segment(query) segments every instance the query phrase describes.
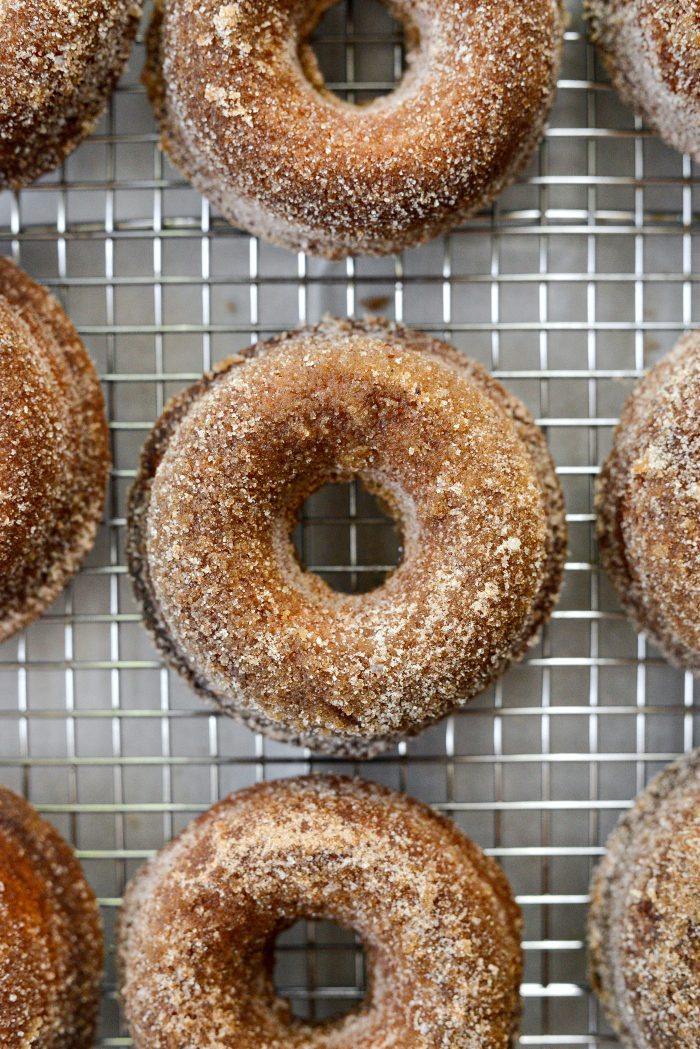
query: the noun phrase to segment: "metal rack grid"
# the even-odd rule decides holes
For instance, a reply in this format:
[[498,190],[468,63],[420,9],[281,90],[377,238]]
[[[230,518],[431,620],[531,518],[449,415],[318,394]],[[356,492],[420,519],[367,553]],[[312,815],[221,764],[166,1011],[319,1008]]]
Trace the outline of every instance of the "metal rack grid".
[[[523,1047],[607,1046],[615,1043],[586,986],[583,929],[589,872],[616,817],[652,773],[696,740],[694,681],[671,669],[632,632],[598,567],[592,532],[592,485],[622,401],[645,366],[660,357],[698,314],[694,218],[699,184],[691,164],[648,135],[597,76],[595,55],[586,42],[577,0],[572,0],[559,98],[544,144],[527,174],[490,210],[451,235],[399,258],[329,263],[277,250],[226,226],[163,160],[139,78],[141,45],[102,125],[57,174],[21,193],[0,195],[0,248],[59,293],[99,364],[108,400],[115,464],[105,525],[86,567],[46,617],[0,649],[0,780],[28,795],[75,845],[102,902],[109,943],[122,888],[137,866],[193,816],[227,792],[260,779],[334,765],[409,791],[449,814],[506,868],[526,917]],[[398,750],[361,767],[323,760],[264,739],[208,711],[159,663],[140,625],[124,570],[124,502],[140,445],[167,397],[198,376],[212,362],[265,335],[325,313],[379,312],[444,336],[484,363],[528,403],[547,432],[568,500],[571,546],[563,599],[539,646],[486,696]],[[357,490],[320,494],[301,525],[310,566],[357,586],[391,562],[385,524]],[[362,996],[362,955],[336,932],[310,927],[293,931],[281,959],[281,982],[297,1005],[317,1014]],[[350,97],[389,89],[401,70],[401,37],[362,0],[333,11],[321,29],[328,62],[344,62],[336,88]],[[108,969],[99,1046],[130,1045],[118,1014],[112,956]]]

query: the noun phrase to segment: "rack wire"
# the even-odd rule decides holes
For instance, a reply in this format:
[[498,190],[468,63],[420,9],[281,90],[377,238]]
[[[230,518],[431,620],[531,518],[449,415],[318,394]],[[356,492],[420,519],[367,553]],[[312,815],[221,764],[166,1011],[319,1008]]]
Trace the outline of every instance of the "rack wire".
[[[531,170],[490,209],[447,237],[396,258],[329,263],[279,250],[228,227],[159,154],[152,116],[139,82],[141,44],[100,128],[56,173],[18,195],[0,195],[0,248],[59,294],[97,360],[106,390],[115,460],[105,525],[86,567],[46,617],[0,649],[0,779],[29,797],[73,841],[101,900],[109,942],[124,884],[141,862],[202,810],[229,791],[265,778],[332,766],[362,774],[418,796],[449,815],[505,866],[526,917],[523,1047],[610,1046],[614,1041],[587,987],[583,938],[588,879],[614,821],[651,774],[696,741],[697,719],[694,680],[670,668],[627,624],[599,567],[593,536],[592,487],[622,402],[637,378],[697,319],[697,173],[690,163],[649,136],[600,79],[576,1],[572,0],[564,66],[551,126]],[[563,598],[538,647],[486,695],[408,744],[370,763],[347,765],[268,741],[207,710],[159,661],[140,624],[124,569],[124,505],[140,445],[167,398],[219,359],[268,334],[326,313],[381,313],[445,337],[487,366],[527,402],[547,432],[567,498],[571,543]],[[352,488],[321,493],[306,509],[298,545],[309,566],[348,589],[375,585],[398,555],[386,521],[362,492]],[[363,997],[361,949],[340,931],[309,925],[290,932],[279,951],[279,983],[300,1012],[320,1016]],[[319,31],[318,52],[336,72],[335,90],[355,100],[390,89],[402,69],[401,35],[364,0],[335,7]],[[131,1044],[118,1015],[113,959],[110,955],[99,1043],[104,1048]]]

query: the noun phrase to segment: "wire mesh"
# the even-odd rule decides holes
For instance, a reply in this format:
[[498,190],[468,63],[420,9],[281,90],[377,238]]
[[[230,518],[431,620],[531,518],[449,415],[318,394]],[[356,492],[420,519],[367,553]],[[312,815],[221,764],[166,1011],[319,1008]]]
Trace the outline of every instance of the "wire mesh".
[[[115,462],[105,523],[89,562],[47,616],[0,649],[0,779],[29,797],[75,845],[102,903],[108,939],[125,882],[141,862],[199,812],[228,792],[261,779],[333,765],[411,792],[446,813],[503,864],[526,915],[523,1046],[605,1046],[615,1043],[586,985],[583,933],[589,873],[619,812],[655,770],[695,742],[697,723],[694,680],[672,669],[630,629],[598,565],[593,536],[592,486],[622,402],[638,375],[696,321],[698,300],[696,213],[698,181],[693,165],[649,136],[598,76],[595,55],[585,39],[578,2],[572,3],[559,96],[546,139],[526,175],[492,207],[449,236],[399,257],[330,263],[276,249],[227,226],[160,155],[152,116],[139,82],[141,44],[99,130],[56,173],[18,195],[0,195],[0,248],[59,294],[98,362],[107,397]],[[325,760],[262,738],[207,710],[158,660],[140,624],[124,569],[124,500],[144,437],[167,399],[216,361],[259,338],[327,312],[342,314],[378,312],[443,336],[486,365],[527,402],[547,432],[567,498],[571,545],[564,592],[554,618],[528,659],[472,705],[395,751],[363,766]],[[317,497],[301,525],[300,548],[311,567],[356,588],[374,584],[396,558],[380,514],[353,487]],[[318,52],[337,72],[333,86],[351,98],[387,90],[401,73],[401,33],[358,0],[347,0],[324,24]],[[311,926],[293,931],[280,951],[279,979],[298,1009],[319,1016],[363,995],[362,951],[336,931]],[[118,1014],[113,957],[110,953],[99,1040],[102,1047],[131,1044]]]

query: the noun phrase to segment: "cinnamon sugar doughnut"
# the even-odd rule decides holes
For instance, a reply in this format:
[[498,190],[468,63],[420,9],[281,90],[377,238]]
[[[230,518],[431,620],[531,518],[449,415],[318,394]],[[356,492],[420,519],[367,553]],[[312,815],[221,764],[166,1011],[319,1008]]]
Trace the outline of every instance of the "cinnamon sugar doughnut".
[[330,1],[325,0],[159,0],[150,36],[150,56],[146,79],[161,127],[163,146],[176,166],[233,224],[288,248],[338,259],[352,253],[388,254],[437,236],[489,203],[521,171],[539,143],[554,96],[563,43],[564,9],[560,0],[388,0],[389,10],[407,27],[409,70],[393,94],[358,107],[342,101],[327,89],[308,40]]
[[614,85],[624,100],[671,146],[700,160],[700,2],[693,0],[683,3],[678,0],[584,0],[592,34]]
[[0,188],[21,188],[57,166],[94,129],[129,56],[142,13],[143,0],[5,0],[0,9]]
[[[222,1049],[508,1049],[514,1044],[519,1018],[520,914],[502,870],[450,822],[416,801],[376,785],[337,777],[314,776],[262,784],[228,797],[192,823],[135,877],[128,889],[120,921],[119,950],[124,1008],[136,1049],[215,1045]],[[277,996],[272,979],[273,947],[278,934],[302,918],[334,920],[358,933],[365,945],[370,971],[369,993],[362,1006],[338,1020],[313,1025],[293,1018],[289,1003]]]
[[91,1049],[94,1043],[103,957],[102,933],[98,906],[71,848],[48,823],[41,818],[31,805],[0,785],[0,1045],[5,1049]]
[[700,673],[700,331],[682,337],[675,349],[646,375],[625,405],[610,456],[603,468],[597,487],[598,535],[601,556],[623,606],[639,631],[644,631],[672,662],[695,673]]
[[56,300],[7,259],[0,258],[0,642],[27,625],[50,605],[69,580],[92,545],[102,513],[109,466],[108,436],[101,389],[94,367],[75,330]]
[[667,767],[637,798],[630,812],[624,815],[609,840],[607,854],[594,875],[588,933],[592,982],[616,1033],[628,1049],[697,1049],[700,1023],[700,751]]
[[[164,656],[200,694],[269,736],[332,753],[369,755],[418,730],[483,689],[525,650],[550,612],[560,586],[566,542],[562,495],[544,439],[525,408],[476,364],[430,336],[385,324],[327,320],[316,327],[282,335],[229,360],[169,404],[146,443],[129,506],[129,564],[147,626]],[[404,561],[381,587],[365,595],[341,595],[299,565],[289,536],[305,498],[328,482],[355,478],[380,496],[398,518],[403,534]]]

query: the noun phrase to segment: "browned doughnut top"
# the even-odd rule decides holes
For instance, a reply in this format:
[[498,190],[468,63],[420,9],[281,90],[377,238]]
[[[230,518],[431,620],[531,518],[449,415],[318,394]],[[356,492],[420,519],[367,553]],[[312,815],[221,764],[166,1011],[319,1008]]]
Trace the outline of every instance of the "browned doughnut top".
[[148,84],[162,129],[162,143],[174,162],[232,223],[289,248],[337,258],[353,253],[387,254],[430,239],[490,202],[523,168],[539,142],[553,100],[563,41],[564,13],[560,0],[390,0],[388,7],[408,27],[409,71],[393,94],[360,107],[345,103],[326,89],[308,40],[330,0],[160,0],[152,30]]
[[611,453],[602,471],[597,490],[598,534],[602,560],[616,588],[619,599],[637,626],[677,665],[700,672],[700,332],[682,337],[674,351],[653,368],[638,386],[624,408]]
[[[225,799],[191,824],[136,876],[128,889],[120,921],[119,948],[124,1008],[136,1049],[215,1045],[221,1049],[485,1049],[510,1049],[518,1027],[521,965],[520,914],[502,870],[451,823],[417,801],[360,780],[312,776],[261,784]],[[339,1020],[313,1025],[294,1019],[288,1003],[277,996],[272,980],[273,945],[279,933],[301,918],[334,920],[360,934],[371,971],[366,1003]]]
[[55,168],[91,131],[97,122],[130,53],[142,11],[142,0],[2,0],[0,7],[0,188],[25,186],[42,174]]
[[625,101],[670,145],[700,161],[700,0],[585,0],[586,13],[590,21],[592,37],[599,46],[606,66],[615,86]]
[[0,642],[28,624],[49,606],[69,580],[92,545],[102,512],[109,466],[108,434],[100,385],[92,363],[72,324],[56,301],[9,260],[0,257]]
[[594,875],[588,933],[592,981],[614,1028],[628,1049],[697,1049],[700,1029],[700,751],[673,764],[653,780],[622,819],[608,841],[608,853]]
[[0,785],[0,1044],[3,1049],[91,1049],[94,1043],[103,957],[102,933],[98,906],[71,848],[47,822],[40,818],[32,806]]
[[[167,659],[203,694],[231,713],[275,737],[330,752],[362,755],[380,750],[402,736],[416,732],[483,688],[524,650],[550,612],[560,584],[566,543],[562,496],[544,440],[525,408],[475,364],[431,337],[385,324],[331,321],[254,346],[245,357],[232,358],[168,405],[146,445],[130,502],[130,566],[147,625]],[[366,595],[342,595],[300,566],[289,538],[303,501],[326,483],[354,477],[379,494],[401,521],[404,561],[382,586]]]

